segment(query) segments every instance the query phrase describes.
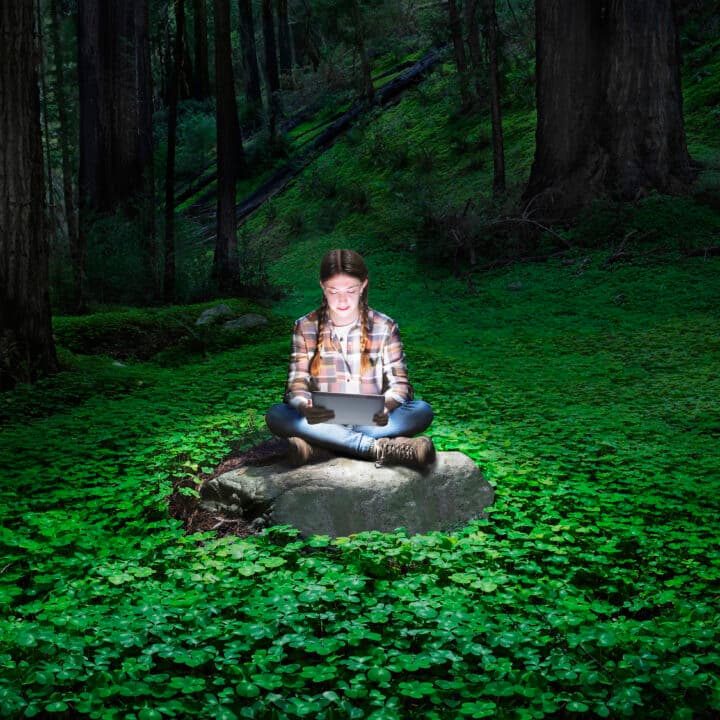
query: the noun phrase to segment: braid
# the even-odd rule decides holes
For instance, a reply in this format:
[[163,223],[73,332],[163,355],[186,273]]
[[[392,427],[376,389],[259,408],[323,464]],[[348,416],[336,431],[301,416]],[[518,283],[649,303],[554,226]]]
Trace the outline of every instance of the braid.
[[[345,274],[357,279],[361,283],[366,282],[368,278],[368,270],[362,257],[356,251],[345,249],[338,249],[327,252],[323,257],[320,268],[320,277],[321,285],[326,281],[336,275]],[[367,300],[367,284],[361,295],[359,307],[359,317],[362,329],[360,345],[361,355],[361,373],[365,373],[371,368],[370,357],[370,315]],[[329,307],[324,293],[323,300],[318,312],[318,340],[315,354],[310,364],[310,375],[319,373],[320,355],[324,330],[329,317]]]
[[315,353],[310,364],[309,370],[311,376],[318,374],[320,360],[322,343],[327,315],[328,310],[327,301],[324,295],[323,295],[321,304],[317,311],[318,317],[318,327]]
[[365,374],[370,368],[369,346],[370,332],[370,326],[369,309],[367,299],[367,286],[363,292],[360,304],[361,336],[360,348],[361,350],[361,374]]

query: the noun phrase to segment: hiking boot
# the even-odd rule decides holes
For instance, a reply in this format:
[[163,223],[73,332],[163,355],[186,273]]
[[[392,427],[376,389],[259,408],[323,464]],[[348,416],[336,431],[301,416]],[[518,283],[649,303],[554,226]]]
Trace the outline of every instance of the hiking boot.
[[432,440],[428,437],[422,436],[415,438],[400,437],[376,439],[373,446],[376,467],[380,467],[385,464],[397,464],[415,468],[423,468],[433,463],[435,459],[435,450]]
[[312,445],[303,439],[298,437],[288,437],[289,446],[287,454],[287,459],[290,464],[297,467],[310,463],[328,460],[332,457],[331,453],[323,448]]

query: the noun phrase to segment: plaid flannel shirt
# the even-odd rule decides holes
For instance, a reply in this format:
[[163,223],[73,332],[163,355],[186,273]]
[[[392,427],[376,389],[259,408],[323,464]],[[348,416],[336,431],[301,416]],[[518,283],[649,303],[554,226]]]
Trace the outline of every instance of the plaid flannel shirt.
[[360,370],[361,362],[360,342],[362,329],[359,321],[350,329],[347,342],[347,356],[343,355],[341,345],[333,336],[332,323],[324,324],[319,373],[311,377],[309,368],[317,347],[318,327],[318,312],[314,311],[297,320],[294,325],[285,401],[296,406],[310,400],[312,391],[345,392],[349,383],[355,384],[363,394],[382,394],[401,403],[413,398],[413,389],[409,382],[404,351],[397,323],[389,317],[369,308],[369,353],[370,367],[363,375]]

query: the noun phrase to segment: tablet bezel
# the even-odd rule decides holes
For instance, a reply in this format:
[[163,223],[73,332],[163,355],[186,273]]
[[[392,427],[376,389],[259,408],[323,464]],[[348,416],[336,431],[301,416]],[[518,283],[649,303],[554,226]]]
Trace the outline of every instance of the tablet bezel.
[[320,391],[313,391],[312,396],[312,402],[314,406],[323,407],[333,410],[336,417],[328,421],[335,424],[356,425],[374,425],[372,418],[378,412],[383,411],[385,400],[384,395],[347,393]]

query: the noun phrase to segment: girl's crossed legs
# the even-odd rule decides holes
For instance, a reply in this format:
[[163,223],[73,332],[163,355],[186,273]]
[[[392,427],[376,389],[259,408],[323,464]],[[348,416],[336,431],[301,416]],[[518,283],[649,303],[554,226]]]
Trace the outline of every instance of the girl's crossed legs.
[[266,414],[266,422],[269,428],[276,436],[288,438],[299,437],[309,443],[337,453],[365,459],[374,459],[373,450],[374,440],[378,438],[411,437],[423,432],[433,421],[433,411],[429,404],[421,400],[409,400],[388,414],[388,422],[385,426],[369,425],[352,426],[332,423],[323,423],[311,424],[292,406],[282,402],[272,406]]

